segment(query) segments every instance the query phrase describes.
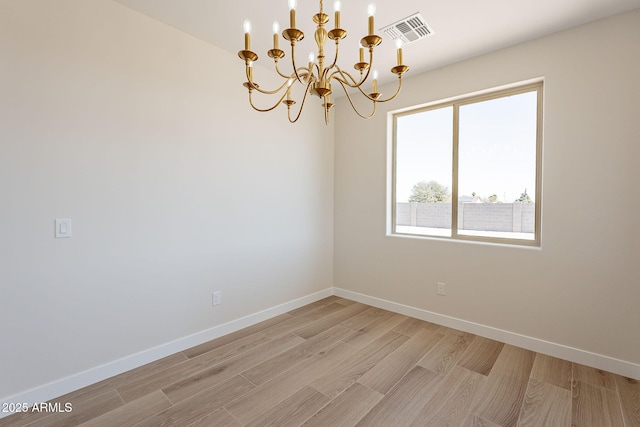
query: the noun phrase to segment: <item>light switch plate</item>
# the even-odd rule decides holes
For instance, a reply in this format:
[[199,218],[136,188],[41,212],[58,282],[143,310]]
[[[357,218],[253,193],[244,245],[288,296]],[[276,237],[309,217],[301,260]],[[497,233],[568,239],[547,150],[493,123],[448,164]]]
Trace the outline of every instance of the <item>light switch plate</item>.
[[71,219],[55,219],[55,238],[72,238],[72,224]]

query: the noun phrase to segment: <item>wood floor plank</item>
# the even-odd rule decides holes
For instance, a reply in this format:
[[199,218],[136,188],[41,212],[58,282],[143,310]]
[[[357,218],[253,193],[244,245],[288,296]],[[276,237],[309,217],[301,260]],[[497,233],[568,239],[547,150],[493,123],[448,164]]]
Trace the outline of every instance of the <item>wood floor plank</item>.
[[84,400],[77,405],[72,407],[70,412],[55,413],[48,416],[31,424],[26,424],[26,426],[33,427],[65,427],[78,425],[100,416],[125,404],[115,390],[111,390]]
[[170,408],[138,424],[139,427],[182,426],[186,426],[198,421],[220,409],[226,404],[249,392],[255,386],[245,379],[237,375],[227,381],[192,397],[188,400],[174,405]]
[[380,318],[385,314],[384,310],[374,307],[369,307],[368,309],[355,316],[352,317],[340,323],[341,326],[348,328],[352,330],[359,330],[367,325]]
[[385,396],[356,382],[350,387],[333,400],[326,406],[306,421],[302,426],[309,427],[313,426],[322,427],[328,426],[335,427],[349,427],[354,426]]
[[292,333],[309,325],[323,318],[328,315],[344,309],[345,306],[337,302],[335,302],[320,306],[315,309],[293,317],[283,322],[281,322],[263,331],[268,336],[273,337]]
[[368,305],[357,303],[343,307],[345,308],[320,319],[303,328],[296,331],[296,334],[301,337],[307,339],[318,334],[323,331],[344,321],[370,308]]
[[277,376],[246,394],[243,398],[225,406],[230,413],[243,424],[249,423],[311,383],[348,357],[357,350],[342,342],[327,351],[319,353]]
[[121,427],[132,426],[170,407],[171,403],[166,396],[160,390],[151,393],[115,409],[81,424],[81,427],[92,427],[115,426]]
[[559,427],[571,427],[571,408],[572,404],[571,391],[554,385],[533,379],[532,378],[529,382],[517,427],[544,427],[548,426]]
[[179,352],[142,366],[133,370],[128,371],[95,384],[65,395],[60,398],[71,402],[79,402],[87,398],[111,389],[133,382],[150,375],[160,375],[164,370],[183,362],[189,359],[181,352]]
[[408,317],[401,323],[391,330],[395,332],[406,335],[411,336],[415,335],[418,332],[423,329],[427,329],[429,322],[424,321],[416,318]]
[[475,335],[464,333],[454,334],[445,335],[418,363],[418,365],[441,374],[445,374],[452,369],[470,345]]
[[[231,358],[226,350],[225,345],[209,352],[188,360],[163,371],[161,375],[151,375],[117,388],[124,401],[128,402],[158,389],[163,389],[177,383],[186,387],[189,379],[204,380],[206,376],[212,379],[221,375],[228,375],[223,368]],[[258,342],[265,344],[275,341],[274,345],[280,349],[280,345],[287,346],[292,346],[302,341],[289,336],[274,340],[259,333],[250,337],[260,337]],[[247,352],[250,356],[260,352],[263,347],[258,346]],[[179,393],[174,389],[170,393]],[[249,367],[245,365],[243,369]]]
[[358,382],[384,395],[407,374],[427,352],[433,348],[443,337],[441,334],[435,333],[425,328],[423,328],[410,338],[394,351],[378,363],[361,377]]
[[327,297],[294,310],[287,312],[288,315],[297,316],[304,315],[321,307],[326,306],[330,304],[337,303],[343,299],[332,294],[332,296]]
[[420,413],[426,402],[437,392],[438,384],[442,380],[444,376],[419,366],[416,366],[369,412],[357,425],[360,426],[401,427],[410,425]]
[[250,335],[255,334],[281,322],[285,321],[291,318],[290,314],[285,313],[250,326],[223,336],[219,338],[209,341],[197,346],[195,346],[183,351],[184,354],[189,358],[193,358],[216,349],[220,347]]
[[339,341],[352,333],[351,330],[339,325],[336,325],[285,351],[279,353],[270,358],[263,356],[261,357],[264,361],[242,372],[242,375],[253,383],[257,385],[261,384],[289,369],[293,366],[334,345]]
[[544,382],[567,390],[571,390],[572,376],[572,367],[570,362],[538,353],[535,360],[531,374],[531,378],[539,382]]
[[487,379],[484,375],[478,373],[456,365],[438,386],[438,392],[431,397],[421,411],[417,415],[412,424],[413,427],[426,426],[457,426],[461,425],[468,413],[474,398],[479,389],[481,389]]
[[330,398],[334,398],[348,388],[364,374],[407,341],[409,337],[389,331],[389,332],[368,346],[359,351],[339,364],[332,367],[332,369],[315,381],[311,382],[310,385]]
[[573,400],[572,405],[572,427],[619,427],[624,425],[620,404],[616,392],[610,389],[579,380],[574,380],[572,395]]
[[490,376],[495,372],[497,376],[509,376],[519,378],[528,379],[530,376],[536,356],[535,352],[505,344],[501,353],[495,363]]
[[503,427],[512,427],[516,426],[524,398],[535,357],[535,353],[524,349],[514,347],[509,345],[505,345],[492,370],[483,388],[476,396],[470,412],[482,419],[493,422]]
[[405,320],[408,317],[398,314],[389,312],[385,312],[376,320],[357,331],[352,335],[344,340],[347,343],[358,348],[363,348],[369,345],[390,331]]
[[462,427],[502,427],[494,423],[483,419],[475,415],[469,414],[462,425]]
[[243,427],[229,412],[222,408],[210,414],[190,425],[187,427]]
[[450,328],[445,326],[432,323],[429,323],[426,327],[430,330],[434,332],[443,334],[444,335],[457,335],[464,334],[466,333],[452,328]]
[[172,402],[176,403],[187,399],[194,395],[212,387],[254,366],[265,358],[277,355],[300,344],[301,338],[294,335],[292,336],[285,336],[274,340],[232,359],[226,360],[213,366],[182,379],[162,388],[162,390]]
[[576,363],[573,363],[573,377],[574,381],[586,383],[607,388],[611,390],[616,390],[616,386],[615,375],[609,372]]
[[258,332],[242,337],[223,345],[221,345],[207,352],[201,354],[195,357],[190,357],[190,362],[194,364],[209,365],[216,364],[234,357],[264,344],[272,340],[272,338],[267,336],[262,332]]
[[329,403],[330,399],[311,387],[306,387],[294,394],[249,423],[246,427],[295,427],[300,425],[306,420],[322,408]]
[[616,375],[616,383],[626,427],[640,427],[640,381]]
[[463,354],[457,365],[486,376],[490,373],[496,361],[504,346],[504,344],[493,340],[477,336],[475,336],[469,346]]

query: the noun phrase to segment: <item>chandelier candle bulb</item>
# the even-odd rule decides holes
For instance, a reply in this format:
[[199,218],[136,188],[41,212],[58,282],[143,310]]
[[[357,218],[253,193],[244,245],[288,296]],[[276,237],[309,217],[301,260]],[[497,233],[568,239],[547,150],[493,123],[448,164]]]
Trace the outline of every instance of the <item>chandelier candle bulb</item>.
[[403,60],[402,53],[402,46],[403,44],[401,39],[397,39],[396,41],[397,53],[397,64],[398,66],[402,65]]
[[313,67],[314,59],[314,54],[315,53],[311,52],[308,57],[309,61],[308,67],[309,69],[309,76],[311,79],[311,75],[313,74]]
[[279,39],[279,23],[276,21],[274,21],[273,26],[273,41],[274,49],[279,49],[279,42],[278,37]]
[[339,0],[338,0],[334,2],[335,18],[335,28],[340,28],[340,12],[341,4]]
[[243,25],[245,37],[245,50],[250,50],[250,33],[252,28],[251,27],[251,23],[249,20],[245,20]]
[[364,48],[360,47],[362,48],[359,48],[359,62],[362,63],[364,62]]
[[373,87],[372,93],[377,93],[377,82],[378,74],[377,70],[375,70],[372,72],[373,84],[372,83]]
[[375,4],[369,4],[368,9],[368,14],[369,16],[368,21],[368,25],[369,35],[374,35],[374,18],[376,10],[376,8]]
[[295,12],[296,4],[296,0],[289,0],[288,5],[289,3],[290,13],[290,28],[296,28],[296,10]]
[[287,83],[287,88],[286,97],[287,101],[291,101],[291,86],[292,86],[294,82],[294,78],[290,78]]

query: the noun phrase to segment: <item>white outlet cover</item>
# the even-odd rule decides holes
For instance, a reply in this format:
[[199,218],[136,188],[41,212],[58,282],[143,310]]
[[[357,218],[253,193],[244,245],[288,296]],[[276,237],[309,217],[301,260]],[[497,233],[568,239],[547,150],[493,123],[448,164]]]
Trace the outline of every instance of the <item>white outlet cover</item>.
[[214,306],[222,304],[221,303],[221,291],[217,291],[213,293],[212,298],[212,303]]

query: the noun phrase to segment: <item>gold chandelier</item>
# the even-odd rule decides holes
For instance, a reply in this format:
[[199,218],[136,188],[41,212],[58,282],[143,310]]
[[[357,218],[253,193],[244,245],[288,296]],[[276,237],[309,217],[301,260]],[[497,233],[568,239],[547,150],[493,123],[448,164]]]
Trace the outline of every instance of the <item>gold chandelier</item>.
[[[275,90],[264,90],[253,80],[253,64],[259,56],[251,50],[251,25],[248,20],[244,22],[245,44],[244,49],[238,52],[239,57],[245,62],[247,81],[243,84],[248,90],[250,105],[256,110],[262,112],[272,111],[281,104],[287,105],[289,122],[294,123],[300,118],[308,93],[317,96],[321,99],[325,118],[325,123],[329,124],[329,111],[335,105],[331,103],[332,81],[341,86],[354,111],[362,118],[370,118],[376,113],[376,103],[390,101],[399,94],[402,84],[402,76],[410,67],[403,65],[401,40],[397,40],[397,64],[390,71],[398,76],[398,84],[396,92],[386,99],[382,99],[382,94],[377,91],[377,73],[372,71],[374,48],[382,42],[382,38],[374,33],[374,25],[375,5],[368,5],[368,34],[360,40],[359,60],[353,67],[360,73],[356,77],[340,68],[337,64],[340,40],[346,37],[347,31],[340,27],[340,0],[334,2],[335,11],[334,28],[328,32],[324,27],[329,21],[329,16],[323,12],[323,1],[319,0],[319,12],[312,17],[316,25],[315,38],[318,50],[316,63],[314,54],[310,53],[307,67],[296,66],[295,51],[296,43],[304,39],[304,33],[296,27],[296,0],[289,0],[290,16],[290,27],[282,32],[282,37],[291,43],[291,62],[293,70],[289,75],[279,68],[279,60],[285,57],[285,52],[279,48],[278,23],[273,24],[273,49],[268,50],[267,55],[274,60],[276,73],[285,81]],[[268,95],[275,95],[280,97],[273,106],[263,109],[256,106],[253,100],[253,91]],[[366,100],[371,101],[372,111],[367,114],[361,113],[354,103],[349,92],[351,90],[358,90]],[[292,87],[295,83],[306,87],[298,112],[292,117],[292,106],[297,103],[292,99]],[[325,62],[325,45],[328,38],[335,42],[335,53],[333,61],[326,67]],[[372,75],[372,92],[367,93],[363,90],[363,86]],[[369,61],[365,62],[365,49],[369,50]]]

